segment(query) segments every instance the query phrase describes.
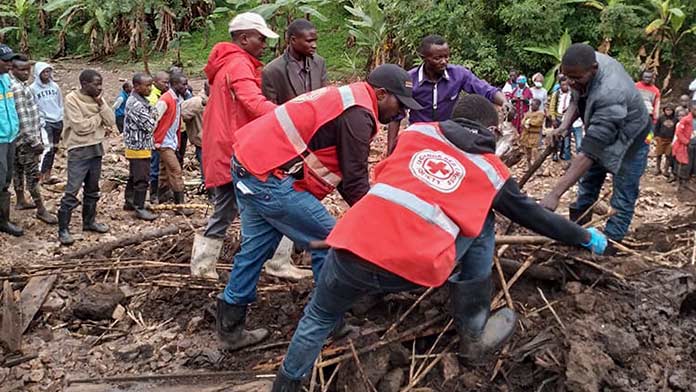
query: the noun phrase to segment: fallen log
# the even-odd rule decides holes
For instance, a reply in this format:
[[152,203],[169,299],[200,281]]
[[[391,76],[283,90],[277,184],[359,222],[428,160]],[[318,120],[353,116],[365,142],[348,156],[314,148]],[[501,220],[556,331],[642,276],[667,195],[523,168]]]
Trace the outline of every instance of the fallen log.
[[207,204],[159,204],[155,205],[152,205],[148,208],[153,211],[164,211],[168,210],[189,209],[203,209],[203,210],[211,208],[211,206]]
[[22,335],[21,324],[21,315],[19,307],[15,300],[13,290],[10,282],[6,280],[3,284],[3,311],[2,328],[0,331],[0,340],[4,341],[10,352],[20,351],[21,347],[21,339]]
[[39,277],[32,277],[22,291],[20,297],[20,304],[22,316],[20,334],[22,334],[26,331],[34,317],[41,307],[52,288],[57,278],[57,274]]
[[[534,279],[548,281],[561,281],[564,277],[562,273],[555,269],[555,268],[537,265],[532,265],[526,270],[526,275]],[[506,258],[500,258],[500,263],[504,272],[510,275],[514,275],[522,266],[522,264],[514,260]]]
[[155,239],[161,238],[165,236],[173,235],[178,233],[182,234],[191,231],[197,226],[203,225],[194,225],[190,226],[188,222],[177,225],[173,225],[158,229],[145,231],[109,242],[99,243],[84,248],[72,253],[69,253],[63,256],[63,260],[77,259],[86,256],[93,256],[96,254],[101,254],[105,255],[110,254],[113,250]]

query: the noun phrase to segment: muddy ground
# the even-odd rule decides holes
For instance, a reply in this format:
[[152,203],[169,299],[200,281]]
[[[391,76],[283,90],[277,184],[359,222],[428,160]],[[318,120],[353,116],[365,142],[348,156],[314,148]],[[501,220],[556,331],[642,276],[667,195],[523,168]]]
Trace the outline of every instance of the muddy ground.
[[[423,291],[366,299],[352,309],[348,322],[360,327],[360,333],[327,345],[321,360],[340,363],[326,366],[314,375],[313,390],[346,391],[399,391],[412,384],[412,391],[696,391],[696,300],[694,274],[694,236],[696,225],[691,194],[677,198],[675,187],[652,173],[654,162],[644,177],[636,218],[626,245],[632,250],[613,257],[595,258],[580,250],[554,245],[541,249],[531,246],[513,246],[500,257],[521,263],[530,257],[553,276],[525,273],[510,291],[511,301],[521,316],[518,331],[503,353],[478,369],[459,365],[454,354],[455,333],[445,330],[449,319],[446,287],[428,296],[383,340],[384,333],[421,295]],[[109,235],[81,234],[78,207],[72,229],[79,239],[70,249],[57,245],[56,229],[33,219],[33,211],[13,211],[13,220],[23,226],[28,233],[18,240],[0,233],[0,280],[10,279],[17,296],[32,276],[60,273],[49,296],[23,336],[21,355],[1,349],[0,391],[265,391],[280,362],[311,290],[311,281],[289,282],[262,275],[257,303],[252,306],[247,323],[268,328],[273,333],[263,346],[234,353],[221,352],[216,341],[211,306],[226,280],[231,258],[237,247],[238,226],[232,228],[220,261],[221,279],[217,282],[191,280],[187,273],[193,232],[203,224],[211,209],[199,209],[189,219],[164,211],[155,223],[138,222],[122,209],[122,194],[128,169],[120,137],[113,134],[104,161],[99,219],[112,226]],[[540,198],[563,172],[562,163],[548,162],[525,190]],[[117,239],[135,236],[179,224],[180,232],[105,252],[103,245]],[[191,147],[184,166],[190,202],[206,205],[207,198],[196,193],[198,173]],[[61,63],[56,70],[65,91],[76,84],[80,63]],[[102,69],[107,97],[114,97],[128,71]],[[43,188],[51,210],[55,212],[62,190],[62,184]],[[65,255],[100,243],[102,247],[79,259],[66,259]],[[326,204],[338,216],[346,206],[332,195]],[[379,160],[385,140],[381,134],[374,146],[372,161]],[[55,174],[65,179],[65,157],[59,156]],[[85,304],[109,304],[106,309],[85,310]],[[565,213],[573,192],[568,192],[559,211]],[[358,363],[351,354],[351,343],[360,354]],[[362,348],[379,346],[379,342],[391,342],[362,354]],[[508,224],[502,217],[497,224],[500,233]],[[307,260],[298,255],[297,262],[307,266]],[[596,211],[607,213],[606,202]],[[525,168],[516,166],[515,173],[519,176]]]

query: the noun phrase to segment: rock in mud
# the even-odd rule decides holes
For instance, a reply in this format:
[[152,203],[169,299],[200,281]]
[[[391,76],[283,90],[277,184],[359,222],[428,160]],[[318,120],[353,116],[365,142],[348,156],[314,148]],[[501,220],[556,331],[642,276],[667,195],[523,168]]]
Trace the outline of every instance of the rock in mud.
[[403,369],[398,368],[392,370],[384,376],[384,377],[380,382],[377,387],[377,392],[396,392],[400,391],[402,385],[405,377]]
[[460,367],[459,362],[456,355],[452,353],[444,355],[441,361],[443,376],[444,380],[448,381],[455,378],[459,376],[460,372]]
[[612,359],[597,346],[586,341],[571,341],[570,346],[570,350],[567,356],[566,371],[566,387],[568,392],[598,392],[602,381],[606,376],[610,368],[614,366]]
[[132,361],[136,359],[147,359],[153,356],[154,349],[152,345],[145,343],[134,343],[119,347],[114,353],[115,356],[122,361],[127,362]]
[[80,293],[78,300],[73,309],[73,314],[79,318],[89,320],[104,320],[111,319],[114,310],[119,303],[124,300],[125,296],[117,286],[99,283],[83,289]]
[[[378,385],[382,379],[387,373],[389,369],[389,360],[390,352],[388,348],[384,347],[376,351],[360,356],[360,361],[365,374],[373,385]],[[342,386],[345,385],[351,387],[346,391],[357,392],[369,392],[369,390],[363,381],[362,377],[354,361],[350,361],[349,366],[342,366],[338,376],[337,383]]]
[[634,335],[609,324],[601,332],[607,352],[616,362],[623,364],[629,362],[634,355],[640,350],[640,343]]

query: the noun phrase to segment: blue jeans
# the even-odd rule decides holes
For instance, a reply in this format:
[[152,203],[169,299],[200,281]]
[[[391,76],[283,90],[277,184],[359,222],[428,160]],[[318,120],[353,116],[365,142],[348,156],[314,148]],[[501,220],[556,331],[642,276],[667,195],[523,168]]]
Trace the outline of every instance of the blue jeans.
[[[328,336],[348,309],[362,296],[383,294],[417,289],[419,286],[398,276],[380,268],[348,252],[331,249],[329,253],[314,291],[295,332],[281,368],[282,372],[288,377],[295,380],[303,379],[311,370]],[[458,264],[460,269],[456,276],[456,280],[466,280],[490,276],[495,244],[494,214],[490,213],[478,238],[459,237],[456,242]]]
[[195,146],[195,157],[199,164],[199,167],[201,175],[201,179],[203,184],[205,183],[205,179],[203,170],[202,159],[202,148],[197,146]]
[[563,153],[561,159],[566,161],[571,159],[571,134],[575,141],[575,150],[576,154],[580,151],[583,137],[583,127],[573,127],[568,135],[564,137],[563,142]]
[[[630,156],[626,155],[618,173],[613,176],[613,190],[610,205],[617,213],[609,219],[605,227],[604,233],[611,239],[615,241],[621,241],[627,233],[634,214],[635,204],[639,194],[640,179],[646,169],[649,146],[642,139],[636,142],[641,144]],[[580,211],[584,211],[597,201],[607,174],[606,169],[596,161],[580,180],[578,184],[578,194],[577,199],[572,205]]]
[[[256,300],[256,288],[260,273],[266,260],[272,257],[284,234],[300,247],[307,250],[310,241],[324,240],[335,225],[335,220],[317,198],[308,192],[298,192],[293,187],[295,179],[290,176],[280,179],[272,175],[264,182],[251,175],[243,168],[235,164],[232,170],[232,174],[241,221],[241,234],[242,238],[241,249],[235,256],[229,280],[223,294],[223,299],[230,304],[248,304]],[[312,269],[316,280],[319,276],[328,250],[311,250],[312,260]]]
[[159,177],[160,165],[160,156],[159,151],[155,150],[152,150],[151,158],[150,163],[150,181],[151,183],[157,181],[158,181]]

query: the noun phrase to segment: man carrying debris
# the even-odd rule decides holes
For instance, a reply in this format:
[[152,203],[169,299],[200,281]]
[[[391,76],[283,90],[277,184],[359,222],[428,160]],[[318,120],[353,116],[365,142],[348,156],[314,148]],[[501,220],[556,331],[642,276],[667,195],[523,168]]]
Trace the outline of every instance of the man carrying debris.
[[64,142],[67,152],[67,182],[58,213],[59,229],[58,235],[61,245],[72,245],[74,242],[69,229],[72,212],[79,204],[77,196],[84,183],[82,209],[83,231],[91,231],[104,234],[110,230],[106,224],[96,223],[97,205],[100,196],[99,187],[104,149],[103,142],[106,138],[107,134],[115,125],[114,113],[110,106],[104,102],[102,95],[102,77],[97,71],[90,69],[80,72],[79,79],[81,88],[68,94],[65,99],[65,121]]
[[[234,263],[227,286],[217,299],[217,333],[226,348],[235,349],[258,343],[269,334],[264,328],[251,331],[244,330],[247,306],[255,301],[258,278],[264,263],[276,248],[284,234],[301,247],[307,249],[311,241],[324,240],[336,222],[320,201],[336,188],[349,205],[355,204],[369,191],[368,162],[371,141],[378,130],[377,120],[385,125],[407,109],[421,108],[412,98],[411,81],[406,71],[396,65],[386,63],[368,74],[367,81],[340,87],[327,87],[299,96],[249,124],[238,131],[232,173],[240,207],[242,240],[240,252],[234,256]],[[327,250],[312,250],[312,268],[315,280],[318,279]],[[344,334],[348,328],[337,328],[337,334]]]
[[[57,224],[57,218],[46,209],[40,191],[40,160],[44,147],[41,137],[43,125],[37,103],[31,88],[28,83],[31,68],[31,64],[26,56],[22,55],[15,58],[12,62],[12,69],[11,74],[14,80],[12,87],[19,121],[19,135],[16,141],[15,168],[14,173],[14,187],[17,200],[17,209],[23,209],[36,208],[36,217],[43,222],[50,224]],[[26,201],[24,189],[25,179],[28,190],[33,200],[33,205]]]
[[300,391],[302,381],[310,371],[329,333],[347,310],[362,296],[411,290],[422,286],[437,287],[447,282],[450,287],[454,321],[460,340],[459,356],[467,363],[477,364],[496,351],[513,335],[517,318],[513,310],[505,308],[490,316],[492,284],[491,271],[495,245],[494,209],[521,225],[564,243],[581,246],[601,255],[606,245],[605,236],[593,229],[587,230],[541,207],[522,193],[504,165],[495,155],[495,138],[493,130],[498,125],[498,115],[493,105],[483,96],[467,95],[457,104],[452,120],[436,123],[414,123],[402,133],[393,153],[375,168],[375,182],[367,195],[346,212],[326,240],[331,247],[318,283],[295,333],[273,387],[274,392]]
[[[570,167],[540,204],[554,212],[558,206],[560,197],[579,180],[577,200],[569,206],[570,219],[576,220],[584,214],[588,222],[593,213],[583,214],[597,201],[607,173],[613,173],[613,191],[610,203],[616,214],[609,218],[604,231],[610,239],[617,242],[623,240],[630,226],[639,192],[640,179],[646,168],[649,149],[649,144],[646,140],[652,128],[652,122],[642,97],[630,77],[619,62],[604,54],[596,53],[592,47],[586,44],[573,44],[566,52],[562,60],[562,72],[566,76],[573,91],[573,97],[560,126],[551,133],[553,137],[565,137],[575,120],[581,117],[586,127],[581,150],[573,159]],[[608,253],[615,253],[615,247],[610,244]]]
[[[262,74],[262,89],[264,96],[276,104],[283,104],[299,95],[327,86],[327,72],[324,59],[316,53],[318,36],[315,25],[305,19],[298,19],[289,24],[286,34],[288,46],[284,53],[266,66]],[[299,269],[292,264],[291,256],[294,244],[287,237],[283,237],[273,258],[265,265],[265,269],[272,275],[298,280],[307,277],[311,277],[311,271]]]
[[210,87],[210,97],[203,116],[203,134],[202,138],[203,164],[206,188],[212,190],[214,209],[203,235],[195,234],[191,260],[191,272],[193,276],[218,279],[215,267],[228,228],[237,215],[236,196],[231,174],[231,162],[236,131],[253,120],[273,110],[277,106],[263,96],[261,88],[261,58],[265,50],[267,38],[275,39],[279,36],[268,28],[263,18],[257,14],[248,12],[237,15],[230,22],[228,27],[232,42],[217,43],[211,51],[205,70]]
[[157,114],[156,110],[146,98],[151,92],[153,78],[145,73],[137,73],[133,76],[132,83],[133,88],[125,104],[123,126],[123,138],[125,146],[125,155],[129,162],[129,174],[124,194],[125,198],[124,210],[133,211],[138,219],[149,221],[155,220],[157,216],[148,211],[145,207],[145,202],[148,186],[151,154],[154,147],[153,135],[155,127]]

